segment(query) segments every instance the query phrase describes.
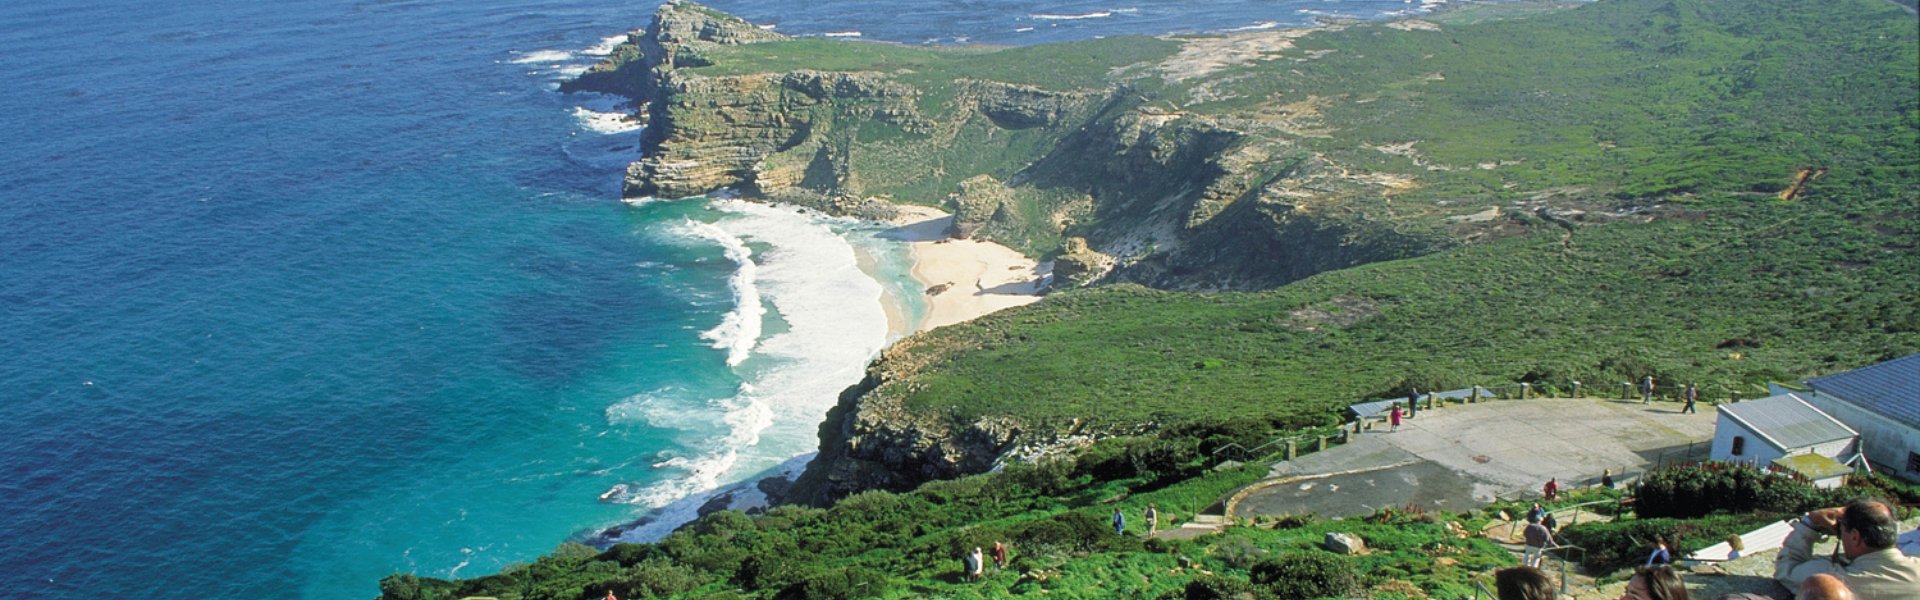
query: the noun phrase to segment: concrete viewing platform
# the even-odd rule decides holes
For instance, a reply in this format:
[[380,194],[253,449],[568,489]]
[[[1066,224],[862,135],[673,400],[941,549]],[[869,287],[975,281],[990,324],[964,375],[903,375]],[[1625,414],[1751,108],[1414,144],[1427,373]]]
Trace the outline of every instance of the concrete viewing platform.
[[1243,490],[1226,503],[1233,517],[1311,513],[1326,517],[1360,516],[1382,508],[1413,504],[1429,510],[1463,511],[1502,498],[1537,496],[1548,479],[1557,477],[1563,489],[1597,484],[1602,471],[1610,469],[1618,482],[1663,462],[1706,458],[1716,419],[1712,406],[1701,404],[1699,414],[1681,414],[1679,403],[1597,399],[1493,400],[1421,410],[1392,433],[1383,423],[1355,436],[1350,443],[1275,464],[1268,478]]

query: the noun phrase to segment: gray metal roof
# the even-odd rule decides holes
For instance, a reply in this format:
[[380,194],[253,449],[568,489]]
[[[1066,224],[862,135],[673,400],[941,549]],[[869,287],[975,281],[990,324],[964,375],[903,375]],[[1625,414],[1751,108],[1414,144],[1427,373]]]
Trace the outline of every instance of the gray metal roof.
[[1765,437],[1783,450],[1791,450],[1837,440],[1853,438],[1858,435],[1855,431],[1812,406],[1795,394],[1785,394],[1754,400],[1720,405],[1718,410],[1743,424],[1753,431]]
[[1920,427],[1920,353],[1845,372],[1813,379],[1806,382],[1817,391],[1838,398],[1912,427]]
[[1498,398],[1498,395],[1493,391],[1487,388],[1479,386],[1472,387],[1430,394],[1434,397],[1448,399],[1461,399],[1470,398],[1475,390],[1478,389],[1480,398]]
[[1380,415],[1386,414],[1393,404],[1405,402],[1403,399],[1389,399],[1362,403],[1351,405],[1350,408],[1358,418],[1364,419]]

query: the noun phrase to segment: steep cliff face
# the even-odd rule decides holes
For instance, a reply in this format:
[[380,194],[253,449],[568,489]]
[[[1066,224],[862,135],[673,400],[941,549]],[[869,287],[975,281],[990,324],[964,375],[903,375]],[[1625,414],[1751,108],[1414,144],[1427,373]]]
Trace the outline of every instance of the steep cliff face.
[[947,413],[910,410],[902,399],[913,391],[929,354],[948,349],[923,348],[924,338],[910,338],[890,348],[870,366],[863,382],[845,391],[820,427],[820,453],[784,496],[784,502],[825,505],[864,490],[906,491],[928,481],[985,472],[1004,461],[1068,455],[1102,437],[1141,433],[1151,429],[1152,424],[1108,425],[1096,428],[1077,421],[1062,423],[1028,423],[1002,414],[963,418]]
[[804,185],[825,192],[841,187],[849,175],[834,157],[834,148],[815,135],[838,120],[870,120],[916,126],[917,114],[913,106],[914,90],[874,74],[803,71],[718,77],[690,76],[669,70],[659,81],[660,99],[654,103],[649,126],[655,131],[645,157],[628,168],[626,196],[684,197],[730,187],[766,194],[782,188]]
[[630,33],[626,41],[616,46],[608,56],[577,78],[562,82],[561,92],[589,91],[625,96],[645,103],[655,95],[658,75],[677,66],[695,66],[706,64],[699,55],[703,50],[718,46],[785,40],[786,36],[761,29],[742,19],[696,4],[677,0],[661,6],[646,30]]

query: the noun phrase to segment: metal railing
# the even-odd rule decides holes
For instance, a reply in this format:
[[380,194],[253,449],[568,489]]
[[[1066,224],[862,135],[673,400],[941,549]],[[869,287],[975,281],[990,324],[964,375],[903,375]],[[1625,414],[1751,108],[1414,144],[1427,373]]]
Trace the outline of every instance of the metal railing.
[[1284,460],[1291,460],[1302,454],[1323,450],[1330,447],[1350,442],[1352,431],[1350,426],[1356,421],[1351,421],[1337,429],[1319,428],[1277,436],[1259,445],[1249,448],[1237,443],[1229,443],[1215,449],[1209,454],[1215,464],[1221,463],[1222,459],[1246,461],[1278,453],[1273,448],[1283,444],[1287,444]]
[[1559,558],[1559,572],[1561,581],[1560,592],[1562,596],[1568,595],[1569,580],[1567,564],[1571,559],[1566,555],[1574,551],[1578,552],[1580,560],[1571,560],[1577,564],[1584,560],[1585,549],[1579,546],[1569,545],[1563,545],[1543,550],[1543,552],[1560,551],[1562,552],[1554,558]]

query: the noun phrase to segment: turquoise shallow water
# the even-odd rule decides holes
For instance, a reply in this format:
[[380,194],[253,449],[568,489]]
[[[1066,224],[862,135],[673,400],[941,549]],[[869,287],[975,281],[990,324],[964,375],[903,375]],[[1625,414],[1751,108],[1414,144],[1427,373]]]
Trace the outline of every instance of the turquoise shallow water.
[[[878,284],[854,268],[853,245],[877,255],[885,284],[904,289],[904,255],[860,225],[756,206],[694,200],[630,207],[617,202],[619,172],[638,136],[608,114],[608,100],[557,95],[553,82],[588,63],[607,37],[642,24],[653,5],[583,0],[450,2],[25,2],[0,4],[0,141],[0,394],[0,597],[136,593],[148,597],[369,597],[384,573],[478,576],[536,556],[584,532],[646,516],[675,498],[768,469],[813,446],[819,416],[885,339]],[[1298,22],[1306,9],[1372,14],[1405,2],[1140,2],[1137,6],[1003,2],[775,2],[714,2],[792,34],[859,29],[870,39],[1021,42]]]

